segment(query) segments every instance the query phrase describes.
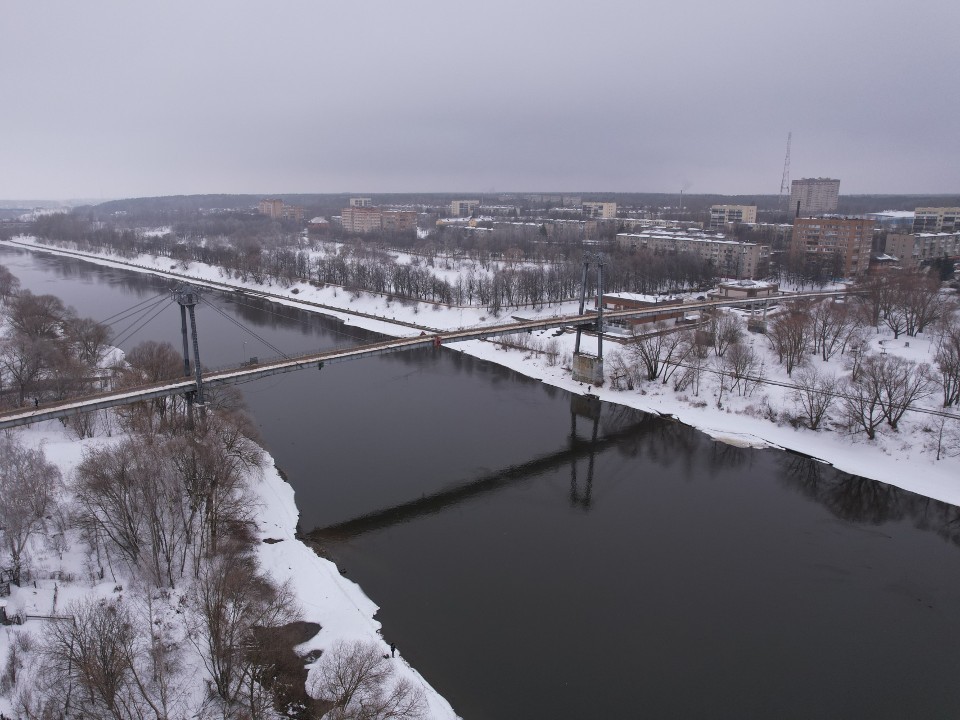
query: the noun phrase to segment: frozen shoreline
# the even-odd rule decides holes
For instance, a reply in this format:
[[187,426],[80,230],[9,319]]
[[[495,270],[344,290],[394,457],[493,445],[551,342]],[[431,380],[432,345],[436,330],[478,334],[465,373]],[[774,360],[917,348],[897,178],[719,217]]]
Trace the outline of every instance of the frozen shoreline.
[[[726,408],[720,410],[711,402],[699,407],[652,382],[641,391],[618,391],[606,386],[590,390],[602,400],[674,418],[721,441],[744,446],[782,448],[808,455],[843,471],[882,482],[944,502],[960,506],[960,462],[956,457],[937,461],[917,451],[915,438],[903,432],[873,443],[859,437],[827,431],[813,431],[781,425]],[[358,297],[333,287],[318,288],[301,282],[286,288],[270,287],[224,278],[221,269],[193,262],[183,270],[169,259],[140,256],[133,262],[118,260],[110,256],[93,255],[46,246],[31,238],[19,237],[12,245],[80,258],[100,264],[222,286],[228,285],[268,294],[271,300],[335,317],[362,328],[398,337],[420,334],[413,324],[442,330],[502,323],[480,308],[421,310],[418,304],[403,303],[363,293]],[[504,350],[491,341],[468,341],[448,348],[510,368],[524,375],[577,394],[586,390],[558,365],[551,366],[544,359],[524,350]],[[525,309],[517,313],[526,317],[547,317],[575,310],[572,303],[536,311]],[[590,352],[594,339],[584,336],[584,349]],[[925,347],[915,340],[917,351]]]

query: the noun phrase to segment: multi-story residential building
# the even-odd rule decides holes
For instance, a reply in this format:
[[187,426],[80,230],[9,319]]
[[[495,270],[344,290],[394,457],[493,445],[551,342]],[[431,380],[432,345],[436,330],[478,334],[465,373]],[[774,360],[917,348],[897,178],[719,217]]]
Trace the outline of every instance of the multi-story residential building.
[[372,199],[368,197],[351,197],[349,203],[349,207],[372,207]]
[[945,257],[955,259],[960,257],[960,228],[958,231],[950,233],[925,233],[907,234],[891,233],[887,235],[885,251],[887,255],[893,256],[899,259],[901,266],[909,268],[917,267],[925,262]]
[[960,231],[960,207],[952,207],[948,208],[916,208],[914,216],[913,233],[936,233]]
[[477,210],[480,205],[480,200],[455,200],[450,203],[450,214],[455,217],[469,217]]
[[304,208],[300,206],[288,205],[284,204],[281,210],[280,217],[283,219],[294,220],[298,222],[303,222]]
[[587,218],[614,219],[617,214],[617,204],[614,202],[602,202],[585,201],[581,205],[583,216]]
[[837,211],[840,180],[825,178],[805,178],[792,181],[791,185],[790,208],[790,215],[798,217],[807,217],[811,215],[834,213]]
[[832,255],[839,255],[842,259],[843,274],[850,278],[867,271],[870,259],[874,225],[874,221],[864,218],[825,218],[797,218],[794,223],[791,241],[791,249],[796,252],[800,252],[820,258],[826,263]]
[[709,227],[713,229],[722,229],[728,224],[737,224],[741,223],[756,224],[757,208],[755,205],[713,205],[710,209],[710,222]]
[[646,249],[656,253],[677,252],[689,252],[712,261],[718,273],[729,277],[755,279],[761,277],[766,273],[769,256],[769,246],[726,239],[722,236],[707,236],[665,231],[652,231],[641,233],[621,233],[616,236],[618,244],[622,247],[636,249]]
[[632,231],[652,229],[669,230],[699,231],[703,230],[703,222],[688,220],[674,220],[624,217],[618,219],[618,226],[622,227],[625,231]]
[[278,219],[281,217],[284,205],[283,199],[265,199],[260,201],[259,200],[258,209],[260,214],[268,215],[273,219]]
[[397,232],[408,232],[416,229],[417,225],[417,213],[414,211],[384,210],[381,215],[382,228],[384,231]]
[[342,209],[341,214],[341,223],[345,232],[358,233],[366,233],[375,231],[379,231],[382,227],[382,213],[379,208],[353,207],[347,207]]
[[258,210],[260,214],[268,215],[273,219],[287,219],[302,222],[304,211],[302,207],[290,205],[286,205],[282,199],[265,199],[258,202]]

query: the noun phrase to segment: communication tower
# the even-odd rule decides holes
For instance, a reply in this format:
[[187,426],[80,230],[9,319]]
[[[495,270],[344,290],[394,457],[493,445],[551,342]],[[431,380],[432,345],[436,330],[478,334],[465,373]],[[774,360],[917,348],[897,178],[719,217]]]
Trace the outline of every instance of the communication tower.
[[791,191],[789,174],[790,166],[790,154],[791,150],[792,130],[788,134],[786,152],[778,202],[778,212],[783,212],[784,195],[789,199]]

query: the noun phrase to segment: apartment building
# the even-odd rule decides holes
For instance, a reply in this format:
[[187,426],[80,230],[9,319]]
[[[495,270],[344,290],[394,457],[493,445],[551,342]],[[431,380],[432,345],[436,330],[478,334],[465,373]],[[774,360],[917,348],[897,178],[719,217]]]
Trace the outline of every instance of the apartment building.
[[917,208],[914,214],[913,233],[945,233],[960,232],[960,207],[951,207],[949,208]]
[[417,213],[413,211],[389,210],[383,210],[381,216],[382,230],[392,232],[407,232],[416,230],[417,224]]
[[719,273],[729,277],[755,279],[761,277],[766,273],[769,256],[769,246],[729,240],[721,236],[696,235],[665,231],[653,231],[641,233],[617,233],[616,240],[621,247],[638,250],[645,249],[656,253],[683,252],[693,253],[712,262]]
[[600,202],[586,201],[581,204],[582,213],[585,218],[598,219],[615,219],[617,214],[617,204],[614,202]]
[[297,222],[302,222],[304,217],[304,207],[284,204],[281,210],[281,214],[280,216],[282,219],[293,220]]
[[382,227],[382,213],[379,208],[367,207],[347,207],[342,209],[341,214],[341,223],[344,231],[352,233],[367,233],[375,231],[379,231]]
[[273,219],[288,219],[303,222],[304,210],[301,206],[287,205],[280,199],[265,199],[258,202],[258,210],[260,214],[267,215]]
[[258,210],[260,214],[267,215],[274,219],[280,219],[283,210],[284,202],[280,199],[265,199],[258,202]]
[[752,224],[756,223],[757,213],[757,207],[754,205],[713,205],[710,209],[710,216],[709,227],[712,229],[722,229],[729,224],[738,224],[743,223]]
[[887,255],[895,256],[904,268],[915,268],[926,262],[944,257],[955,258],[960,257],[960,228],[956,232],[948,233],[923,233],[907,234],[891,233],[887,235],[885,251]]
[[791,249],[796,252],[801,252],[821,258],[826,262],[831,255],[839,254],[843,260],[843,272],[845,276],[852,277],[867,271],[870,258],[874,225],[874,221],[864,218],[797,218],[794,223],[791,241]]
[[455,200],[450,203],[450,214],[454,217],[469,217],[480,207],[480,200]]
[[836,213],[838,205],[838,200],[840,180],[825,178],[805,178],[792,181],[791,185],[790,206],[790,215],[798,217],[808,217],[812,215]]

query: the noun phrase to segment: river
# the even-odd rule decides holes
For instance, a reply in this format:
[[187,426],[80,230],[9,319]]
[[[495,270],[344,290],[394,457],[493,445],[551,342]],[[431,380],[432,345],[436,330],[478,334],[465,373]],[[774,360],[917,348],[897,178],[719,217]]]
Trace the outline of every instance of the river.
[[[587,401],[446,348],[389,355],[263,379],[240,386],[270,453],[296,490],[302,530],[312,535],[379,606],[384,634],[464,718],[777,717],[954,717],[960,708],[960,572],[960,509],[779,451],[744,449],[716,443],[695,430],[629,409]],[[375,335],[311,313],[211,292],[197,311],[201,357],[210,368],[276,353],[226,318],[232,317],[287,354],[370,341]],[[67,259],[1,248],[0,258],[30,291],[56,294],[82,314],[101,320],[169,288],[165,280]],[[180,343],[178,310],[172,304],[125,345],[148,339]]]

